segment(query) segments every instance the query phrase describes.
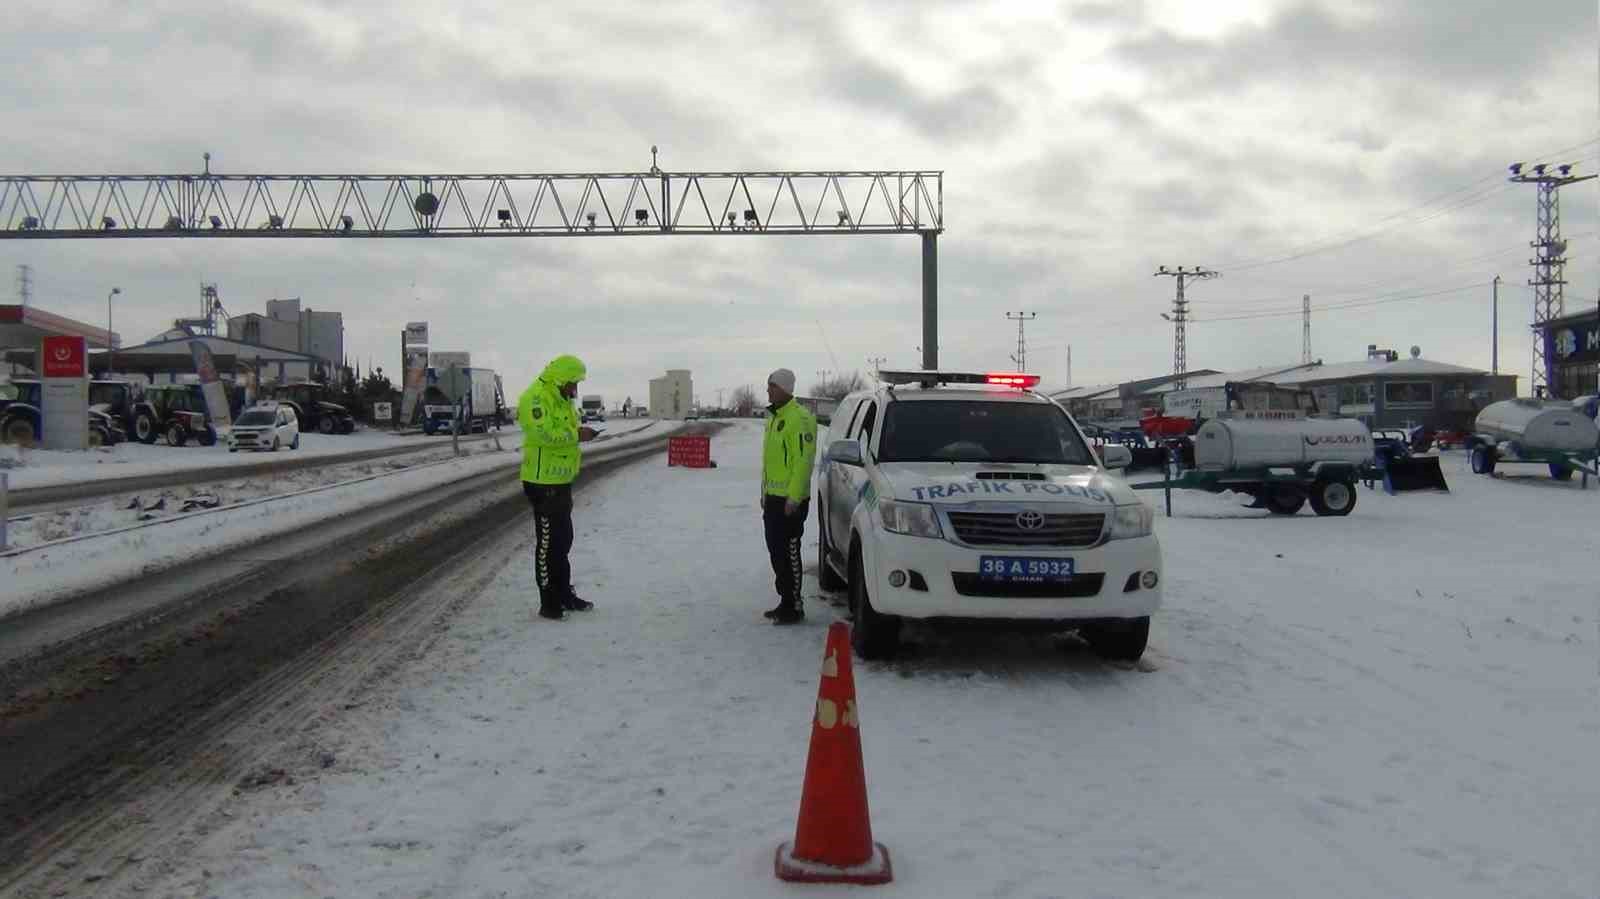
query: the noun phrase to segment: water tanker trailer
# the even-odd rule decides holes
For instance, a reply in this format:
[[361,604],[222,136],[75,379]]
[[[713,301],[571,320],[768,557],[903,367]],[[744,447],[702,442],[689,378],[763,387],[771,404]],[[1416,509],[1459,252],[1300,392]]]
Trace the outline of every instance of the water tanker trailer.
[[1600,476],[1600,431],[1582,408],[1569,401],[1548,401],[1520,398],[1493,403],[1480,412],[1467,444],[1471,468],[1475,473],[1492,475],[1499,464],[1534,464],[1547,466],[1552,479],[1569,481],[1575,472]]
[[1349,515],[1356,503],[1356,482],[1373,460],[1373,443],[1369,429],[1358,420],[1327,418],[1254,418],[1248,413],[1225,414],[1202,425],[1195,435],[1195,466],[1175,478],[1133,485],[1134,489],[1188,489],[1216,493],[1231,491],[1252,496],[1251,508],[1266,508],[1275,514],[1296,514],[1308,501],[1317,515]]

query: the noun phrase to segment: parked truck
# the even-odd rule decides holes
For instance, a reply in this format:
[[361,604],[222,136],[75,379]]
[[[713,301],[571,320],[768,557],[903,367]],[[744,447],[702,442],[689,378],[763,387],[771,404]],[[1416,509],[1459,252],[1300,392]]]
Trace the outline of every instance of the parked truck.
[[505,403],[501,377],[491,369],[451,366],[442,370],[429,369],[423,396],[423,429],[425,434],[460,432],[469,433],[498,429],[509,422],[510,413]]
[[580,417],[582,422],[605,421],[606,414],[602,396],[598,394],[591,394],[582,396],[581,402]]

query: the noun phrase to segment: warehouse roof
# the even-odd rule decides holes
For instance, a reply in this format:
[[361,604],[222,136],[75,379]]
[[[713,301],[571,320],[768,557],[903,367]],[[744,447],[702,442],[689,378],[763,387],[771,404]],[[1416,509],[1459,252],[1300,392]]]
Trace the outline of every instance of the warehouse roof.
[[1065,389],[1060,391],[1049,393],[1050,397],[1057,401],[1063,401],[1075,399],[1087,399],[1119,391],[1120,384],[1109,384],[1087,385]]
[[[1221,372],[1192,376],[1186,379],[1186,389],[1221,387],[1228,383],[1238,383],[1262,380],[1281,381],[1283,375],[1316,368],[1317,364],[1298,364],[1267,366],[1231,372]],[[1156,385],[1145,391],[1144,395],[1156,395],[1176,389],[1171,381]]]
[[1417,358],[1394,361],[1378,358],[1354,362],[1326,364],[1289,372],[1272,378],[1273,382],[1280,384],[1299,384],[1367,377],[1383,377],[1478,376],[1489,375],[1483,370]]

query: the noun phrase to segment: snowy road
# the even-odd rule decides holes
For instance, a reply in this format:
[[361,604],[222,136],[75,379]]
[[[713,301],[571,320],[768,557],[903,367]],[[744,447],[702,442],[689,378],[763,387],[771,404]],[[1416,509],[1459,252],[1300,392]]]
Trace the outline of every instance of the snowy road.
[[[1306,896],[1594,897],[1600,889],[1600,779],[1593,773],[1600,731],[1594,562],[1600,492],[1537,480],[1489,480],[1464,473],[1457,453],[1445,465],[1454,493],[1393,498],[1364,490],[1352,517],[1271,519],[1208,495],[1178,495],[1176,519],[1157,518],[1166,553],[1168,608],[1155,621],[1146,671],[1114,668],[1067,638],[939,638],[913,631],[914,651],[902,662],[856,665],[874,833],[895,855],[896,881],[874,896]],[[754,496],[760,423],[746,423],[714,439],[715,470],[668,469],[655,458],[593,485],[579,496],[574,566],[580,591],[599,607],[566,623],[538,622],[526,529],[496,547],[506,564],[425,647],[360,696],[307,685],[326,705],[289,739],[251,745],[284,775],[246,788],[180,839],[144,848],[136,865],[91,885],[62,872],[73,892],[132,885],[147,895],[292,896],[755,896],[843,894],[844,888],[791,887],[772,878],[772,850],[793,835],[824,628],[837,612],[813,599],[805,627],[772,628],[759,615],[773,600]]]

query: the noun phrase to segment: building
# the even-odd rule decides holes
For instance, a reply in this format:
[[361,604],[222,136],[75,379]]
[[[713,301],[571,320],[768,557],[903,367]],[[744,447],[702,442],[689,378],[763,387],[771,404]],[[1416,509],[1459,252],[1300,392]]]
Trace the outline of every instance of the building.
[[1310,389],[1320,411],[1360,419],[1372,428],[1419,426],[1464,430],[1472,428],[1478,412],[1491,403],[1517,396],[1516,375],[1494,375],[1486,371],[1424,359],[1414,347],[1412,358],[1402,359],[1393,350],[1381,350],[1372,345],[1365,361],[1312,365],[1268,379],[1277,384]]
[[694,408],[693,399],[694,395],[692,378],[690,370],[676,369],[667,371],[663,377],[651,379],[649,383],[649,412],[652,417],[659,419],[684,419]]
[[[196,335],[184,329],[173,329],[146,343],[116,350],[115,368],[121,374],[142,374],[152,383],[176,383],[193,378],[195,371],[190,353],[190,341],[201,339],[217,359],[236,360],[237,367],[257,374],[262,382],[290,383],[312,379],[317,372],[331,373],[331,367],[321,359],[306,354],[204,334]],[[224,366],[219,361],[219,367],[227,373],[234,370],[234,363]]]
[[[1267,366],[1232,372],[1204,370],[1185,373],[1185,388],[1194,389],[1257,381],[1310,390],[1320,412],[1356,418],[1375,428],[1423,425],[1439,428],[1470,429],[1478,411],[1491,402],[1516,397],[1516,377],[1422,359],[1419,351],[1403,361],[1395,351],[1369,345],[1366,361]],[[1081,421],[1133,423],[1162,409],[1162,395],[1176,388],[1173,375],[1114,384],[1101,384],[1062,391],[1051,395]],[[1581,373],[1586,371],[1592,391],[1595,365],[1591,361],[1586,370],[1574,363]]]
[[267,313],[263,315],[252,313],[231,317],[228,321],[228,338],[240,342],[309,355],[323,361],[331,368],[342,364],[344,359],[344,332],[341,313],[303,309],[299,298],[283,300],[269,300],[266,305]]
[[1568,399],[1600,393],[1600,325],[1600,310],[1591,310],[1550,320],[1541,326],[1542,338],[1545,342],[1545,352],[1551,368],[1550,379],[1550,392],[1553,397]]

